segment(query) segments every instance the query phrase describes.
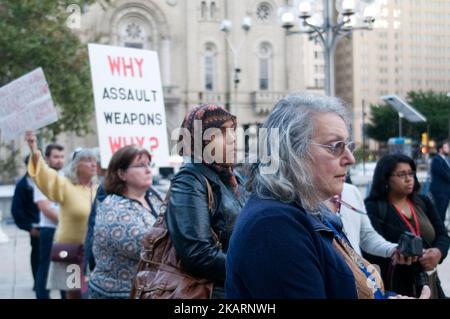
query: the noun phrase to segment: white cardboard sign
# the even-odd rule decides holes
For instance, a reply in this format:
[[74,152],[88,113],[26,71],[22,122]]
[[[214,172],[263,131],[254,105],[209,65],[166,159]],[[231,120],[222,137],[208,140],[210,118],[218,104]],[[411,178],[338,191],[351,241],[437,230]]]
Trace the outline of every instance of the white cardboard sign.
[[28,130],[33,130],[41,128],[58,120],[58,116],[42,68],[38,68],[26,74],[19,78],[0,88],[0,129],[3,140],[10,140],[23,133]]
[[149,150],[152,155],[152,161],[158,166],[169,166],[169,155],[165,112],[159,65],[157,53],[153,51],[94,44],[88,44],[95,105],[102,168],[106,168],[113,154],[120,148],[126,145],[137,144]]

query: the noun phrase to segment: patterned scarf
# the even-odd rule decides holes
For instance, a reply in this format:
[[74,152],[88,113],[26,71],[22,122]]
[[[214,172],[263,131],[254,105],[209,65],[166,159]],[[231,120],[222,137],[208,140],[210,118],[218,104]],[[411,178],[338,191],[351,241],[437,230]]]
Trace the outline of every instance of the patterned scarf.
[[[322,202],[318,206],[322,214],[325,225],[334,230],[335,237],[332,242],[333,246],[343,259],[352,272],[354,277],[358,296],[358,299],[372,299],[382,297],[376,293],[378,288],[379,293],[384,294],[384,286],[380,275],[374,266],[357,254],[343,233],[343,224],[341,219],[336,213],[332,212]],[[338,237],[337,233],[341,234]]]
[[[375,290],[378,288],[384,294],[384,286],[381,277],[376,268],[363,258],[357,254],[351,246],[344,240],[338,238],[334,238],[332,243],[337,252],[341,255],[348,266],[354,275],[355,283],[357,289],[358,299],[375,299]],[[362,264],[370,274],[368,278],[361,270],[359,264]]]
[[[192,160],[194,157],[194,120],[202,120],[202,154],[205,147],[211,141],[203,140],[203,135],[206,130],[210,128],[221,128],[224,123],[230,120],[233,122],[233,128],[236,128],[236,117],[220,106],[208,104],[202,104],[194,107],[186,116],[182,124],[182,128],[187,128],[191,135],[191,154],[183,154],[184,148],[180,151],[180,155],[190,156]],[[212,163],[210,164],[205,162],[204,158],[202,158],[202,163],[216,172],[224,183],[230,186],[235,194],[239,197],[238,185],[237,180],[233,172],[233,167],[222,163]],[[183,137],[180,135],[178,142],[182,141]]]

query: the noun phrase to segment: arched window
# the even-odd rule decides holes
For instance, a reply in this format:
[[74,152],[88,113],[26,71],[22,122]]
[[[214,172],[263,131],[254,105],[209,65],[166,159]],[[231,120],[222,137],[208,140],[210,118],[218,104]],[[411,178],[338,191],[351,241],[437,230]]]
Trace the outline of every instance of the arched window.
[[215,17],[216,11],[216,4],[213,0],[210,5],[210,18],[212,21]]
[[204,87],[206,91],[212,91],[216,89],[216,53],[216,48],[214,44],[212,43],[208,43],[205,45],[204,60]]
[[206,19],[207,10],[207,6],[206,1],[202,1],[201,4],[201,17],[202,19]]
[[269,90],[270,84],[270,80],[272,64],[272,47],[270,43],[265,42],[260,45],[259,52],[259,90]]

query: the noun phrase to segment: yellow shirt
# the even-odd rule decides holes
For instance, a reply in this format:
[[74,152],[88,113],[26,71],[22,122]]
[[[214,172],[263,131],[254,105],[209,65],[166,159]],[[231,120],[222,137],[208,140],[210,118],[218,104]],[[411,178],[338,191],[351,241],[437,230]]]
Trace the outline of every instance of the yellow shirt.
[[58,175],[57,171],[48,167],[41,155],[35,166],[31,158],[28,164],[28,172],[42,193],[51,201],[58,202],[60,205],[59,219],[54,241],[58,243],[83,243],[87,227],[87,222],[91,207],[92,202],[95,198],[97,186],[91,188],[80,185],[73,184],[70,180],[65,177]]

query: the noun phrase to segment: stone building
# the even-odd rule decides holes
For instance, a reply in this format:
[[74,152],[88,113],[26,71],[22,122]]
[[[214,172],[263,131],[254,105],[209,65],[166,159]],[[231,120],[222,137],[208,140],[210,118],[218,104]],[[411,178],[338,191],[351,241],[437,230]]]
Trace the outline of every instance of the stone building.
[[[286,2],[282,0],[245,0],[241,1],[229,0],[116,0],[114,1],[99,1],[92,5],[84,8],[79,29],[75,30],[84,43],[97,43],[145,49],[157,51],[160,63],[169,135],[172,129],[180,125],[186,112],[194,105],[200,103],[213,103],[226,106],[238,119],[238,124],[245,128],[262,122],[277,100],[288,92],[308,90],[323,93],[323,58],[320,53],[320,47],[300,35],[287,37],[277,21],[277,9]],[[225,18],[232,22],[232,29],[227,33],[220,31],[220,25]],[[245,32],[240,26],[244,17],[251,17],[251,29]]]
[[[323,94],[324,74],[324,62],[321,46],[308,40],[307,35],[286,36],[278,22],[277,9],[285,4],[284,0],[100,0],[77,10],[81,15],[72,29],[84,43],[95,43],[153,50],[158,53],[164,94],[168,133],[180,125],[187,111],[197,103],[213,103],[225,106],[238,117],[238,125],[245,129],[250,128],[250,144],[255,137],[256,125],[264,120],[276,101],[289,92],[309,91]],[[57,141],[65,146],[68,156],[77,146],[94,147],[98,145],[96,132],[81,138],[70,132],[59,136]],[[19,158],[23,159],[29,152],[22,138],[17,138],[14,146],[20,150]],[[224,19],[230,20],[233,26],[228,33],[222,32],[219,27]],[[244,17],[251,17],[251,28],[246,32],[240,27]],[[92,117],[92,129],[96,129],[95,115]],[[26,169],[19,159],[21,173]]]

